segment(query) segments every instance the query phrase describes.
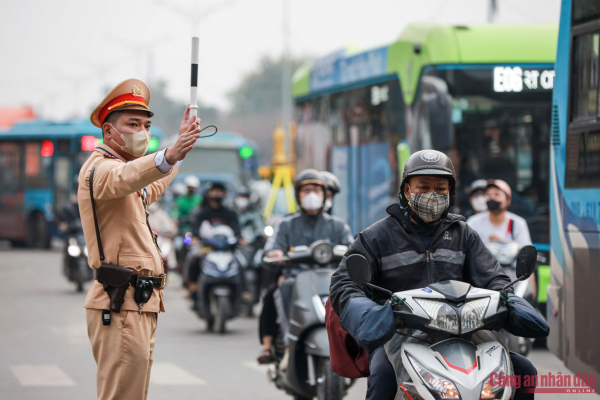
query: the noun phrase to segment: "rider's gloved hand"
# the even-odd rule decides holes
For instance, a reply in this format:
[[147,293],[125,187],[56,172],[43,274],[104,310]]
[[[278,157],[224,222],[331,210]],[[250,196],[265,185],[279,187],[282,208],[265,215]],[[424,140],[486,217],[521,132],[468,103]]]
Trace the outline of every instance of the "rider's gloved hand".
[[368,350],[374,350],[384,344],[392,338],[395,332],[394,315],[390,304],[380,305],[365,297],[355,297],[350,299],[343,311],[340,320],[341,327],[349,333],[357,342],[362,347]]
[[504,329],[516,336],[531,338],[547,337],[549,333],[549,326],[543,318],[527,301],[520,297],[511,293],[507,293],[506,307],[508,308],[508,314],[504,325]]

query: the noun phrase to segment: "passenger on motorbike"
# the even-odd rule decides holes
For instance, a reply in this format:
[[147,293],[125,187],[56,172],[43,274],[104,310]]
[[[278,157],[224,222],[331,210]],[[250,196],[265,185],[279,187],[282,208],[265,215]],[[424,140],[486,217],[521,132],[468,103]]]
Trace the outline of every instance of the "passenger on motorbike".
[[341,190],[341,184],[337,177],[332,173],[328,171],[321,171],[325,179],[325,182],[327,187],[325,204],[324,211],[331,214],[331,210],[333,206],[333,202],[334,198]]
[[496,241],[509,241],[514,240],[522,246],[532,244],[527,223],[523,218],[506,210],[511,204],[512,191],[510,187],[504,180],[496,179],[488,182],[485,188],[485,195],[488,210],[472,216],[467,219],[467,224],[477,232],[484,244]]
[[477,179],[470,184],[469,191],[469,202],[471,206],[471,210],[466,210],[468,211],[464,213],[467,218],[482,212],[487,211],[487,207],[485,194],[485,190],[488,182],[484,179]]
[[[252,208],[250,197],[251,197],[251,192],[245,187],[238,191],[237,195],[234,201],[235,210],[237,213],[242,235],[240,242],[244,245],[250,238],[251,242],[256,237],[260,237],[264,236],[265,223],[261,215],[257,211]],[[248,234],[244,234],[244,230],[248,232]]]
[[[304,245],[308,246],[318,240],[327,240],[336,245],[349,245],[353,240],[349,226],[341,219],[323,212],[324,208],[326,187],[325,180],[321,173],[313,169],[308,169],[299,173],[295,181],[296,200],[300,206],[300,211],[284,217],[275,228],[274,233],[268,240],[265,246],[265,252],[269,258],[280,258],[293,247]],[[276,275],[279,287],[274,284],[264,297],[259,329],[263,350],[257,360],[262,365],[273,361],[271,347],[279,329],[277,321],[278,316],[284,342],[287,348],[288,317],[289,307],[294,279],[293,271],[278,271]],[[280,365],[280,369],[284,371],[287,367],[287,351]]]
[[[390,304],[384,304],[382,294],[354,284],[348,275],[346,268],[346,258],[352,254],[361,254],[369,261],[373,284],[395,292],[426,287],[430,283],[446,280],[466,281],[476,287],[500,291],[510,280],[473,230],[465,222],[464,216],[447,213],[454,202],[456,181],[454,168],[449,158],[443,153],[432,150],[423,150],[411,155],[405,164],[400,190],[400,201],[387,208],[388,216],[361,232],[348,251],[331,280],[330,297],[333,309],[340,318],[340,325],[358,341],[368,337],[370,375],[366,399],[393,400],[398,389],[395,372],[383,347],[396,333]],[[536,370],[526,358],[510,353],[516,374],[537,374]]]

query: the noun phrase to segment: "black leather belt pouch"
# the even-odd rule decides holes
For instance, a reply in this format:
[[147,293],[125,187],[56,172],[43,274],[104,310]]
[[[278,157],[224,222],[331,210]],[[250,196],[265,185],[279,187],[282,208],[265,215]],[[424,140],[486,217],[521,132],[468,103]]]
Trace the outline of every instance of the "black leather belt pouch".
[[130,279],[134,272],[133,270],[109,264],[102,264],[97,271],[97,281],[102,284],[110,299],[110,311],[112,312],[119,313],[124,300],[125,294],[130,284]]
[[151,297],[153,293],[154,285],[152,281],[148,279],[143,279],[145,278],[139,275],[136,278],[135,285],[134,300],[138,305],[147,303]]

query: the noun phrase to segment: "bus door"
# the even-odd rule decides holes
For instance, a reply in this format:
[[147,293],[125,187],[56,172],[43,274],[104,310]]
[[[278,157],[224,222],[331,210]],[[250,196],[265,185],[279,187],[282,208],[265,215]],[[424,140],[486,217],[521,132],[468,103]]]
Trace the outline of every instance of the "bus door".
[[73,193],[76,194],[77,190],[76,180],[77,176],[73,176],[71,172],[71,140],[69,139],[57,140],[57,146],[53,156],[54,169],[53,174],[54,202],[55,216],[69,200],[69,194]]
[[26,229],[23,186],[23,149],[21,143],[17,142],[0,142],[0,240],[25,240]]

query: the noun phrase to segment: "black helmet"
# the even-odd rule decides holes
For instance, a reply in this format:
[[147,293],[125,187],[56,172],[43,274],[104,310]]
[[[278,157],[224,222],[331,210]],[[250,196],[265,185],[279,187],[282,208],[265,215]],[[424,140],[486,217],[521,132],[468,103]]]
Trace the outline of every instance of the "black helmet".
[[341,191],[341,184],[337,177],[332,173],[328,171],[320,171],[323,176],[325,180],[326,185],[329,191],[330,191],[335,195]]
[[417,176],[435,176],[448,178],[450,185],[450,206],[454,205],[456,180],[454,167],[449,157],[443,153],[435,150],[421,150],[411,155],[406,162],[404,166],[399,196],[401,205],[406,208],[408,205],[408,200],[405,195],[404,191],[405,185],[410,177]]
[[297,174],[294,184],[297,203],[300,204],[299,195],[299,190],[302,186],[310,184],[318,185],[322,187],[325,194],[327,188],[325,179],[321,172],[314,169],[306,169]]
[[212,189],[220,189],[226,192],[227,192],[227,189],[224,183],[213,181],[215,182],[210,182],[205,186],[204,191],[206,194]]

